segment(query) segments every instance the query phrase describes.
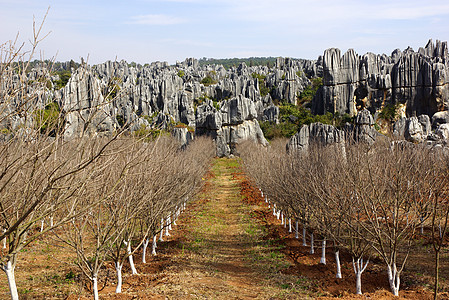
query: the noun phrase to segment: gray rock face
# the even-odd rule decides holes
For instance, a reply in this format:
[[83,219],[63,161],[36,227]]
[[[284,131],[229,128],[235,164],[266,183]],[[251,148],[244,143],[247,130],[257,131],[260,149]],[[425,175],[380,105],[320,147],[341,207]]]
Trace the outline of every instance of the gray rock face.
[[337,129],[333,126],[320,123],[313,123],[309,125],[304,125],[295,135],[291,137],[287,145],[287,151],[306,150],[314,143],[324,146],[335,144],[337,144],[344,147],[345,139],[345,135],[344,131]]
[[171,134],[176,140],[180,142],[182,148],[185,148],[194,138],[194,133],[189,131],[188,128],[184,127],[175,127],[174,129],[173,127]]
[[374,143],[375,139],[380,135],[374,127],[375,122],[371,114],[367,109],[364,109],[358,113],[355,121],[355,125],[353,129],[353,137],[354,141],[359,142],[364,142],[370,144]]
[[351,48],[342,57],[339,49],[329,49],[324,52],[323,61],[323,85],[322,90],[317,97],[313,100],[312,107],[314,113],[323,114],[327,112],[348,113],[355,116],[355,110],[366,107],[373,111],[381,109],[385,103],[402,103],[406,105],[407,116],[413,116],[423,114],[431,115],[438,111],[449,108],[449,69],[447,43],[438,41],[434,44],[431,39],[425,48],[420,48],[418,52],[408,49],[403,52],[396,50],[390,56],[368,53],[360,57]]
[[393,133],[396,138],[400,139],[404,139],[410,142],[417,143],[422,142],[427,139],[431,132],[430,118],[426,115],[421,115],[418,117],[402,118],[395,122],[394,127]]
[[235,154],[235,146],[240,142],[244,140],[252,140],[266,146],[268,143],[264,137],[257,120],[257,114],[254,103],[250,99],[240,96],[222,102],[218,111],[212,106],[211,101],[209,101],[197,108],[196,129],[196,134],[210,136],[216,140],[217,156],[221,157]]
[[439,111],[441,112],[436,112],[432,117],[432,126],[436,128],[440,125],[443,124],[449,123],[449,111]]
[[113,113],[113,107],[111,103],[105,100],[101,92],[100,84],[97,78],[88,70],[81,68],[73,74],[63,92],[61,103],[61,109],[65,114],[65,118],[66,126],[64,136],[68,138],[79,136],[81,134],[110,134],[118,125]]
[[443,124],[439,125],[439,126],[435,132],[435,134],[440,140],[447,141],[449,138],[449,124],[445,123],[447,124]]

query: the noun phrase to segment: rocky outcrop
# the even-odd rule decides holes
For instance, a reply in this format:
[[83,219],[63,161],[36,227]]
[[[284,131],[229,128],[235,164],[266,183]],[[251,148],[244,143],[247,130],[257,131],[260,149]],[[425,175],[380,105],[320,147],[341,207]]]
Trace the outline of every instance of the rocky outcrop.
[[181,148],[185,148],[194,138],[194,132],[190,131],[189,130],[187,127],[176,127],[172,129],[171,135],[181,144]]
[[196,128],[195,134],[211,136],[216,142],[216,153],[218,157],[228,156],[235,153],[235,146],[242,141],[247,140],[252,140],[267,146],[267,142],[261,130],[257,121],[257,113],[253,102],[250,99],[240,96],[222,102],[218,111],[209,100],[197,109]]
[[65,125],[64,136],[68,138],[80,136],[82,134],[111,134],[118,125],[113,113],[114,109],[113,105],[102,96],[99,80],[87,69],[80,68],[72,76],[63,91],[60,108],[65,117]]
[[355,142],[362,142],[370,144],[374,143],[377,137],[381,135],[374,127],[375,122],[371,114],[367,109],[364,109],[358,113],[355,122],[354,127],[352,131],[352,135]]
[[430,118],[426,115],[421,115],[418,117],[402,118],[395,122],[393,128],[393,134],[396,139],[404,139],[410,142],[417,143],[423,142],[428,138],[431,133],[431,129]]
[[344,131],[338,129],[331,125],[324,124],[320,123],[313,123],[311,124],[302,126],[300,130],[293,136],[290,139],[287,145],[287,151],[306,150],[313,144],[317,144],[321,146],[325,146],[335,144],[339,145],[344,148],[345,140],[345,135]]
[[405,104],[407,116],[415,116],[423,114],[432,115],[436,112],[447,109],[449,104],[449,68],[447,43],[438,41],[434,44],[431,39],[425,48],[421,48],[415,53],[410,47],[403,52],[396,50],[389,56],[369,53],[362,56],[358,55],[351,48],[342,57],[339,49],[332,48],[325,51],[323,58],[323,86],[318,96],[313,100],[312,107],[314,113],[321,114],[327,112],[356,115],[358,110],[366,107],[373,113],[380,110],[387,103],[395,104],[400,103]]

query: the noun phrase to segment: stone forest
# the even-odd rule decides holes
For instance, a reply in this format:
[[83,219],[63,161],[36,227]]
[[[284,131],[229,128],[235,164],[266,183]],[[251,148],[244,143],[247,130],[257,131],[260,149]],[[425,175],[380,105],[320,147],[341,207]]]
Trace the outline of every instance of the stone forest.
[[449,213],[449,56],[447,42],[430,40],[424,48],[393,51],[390,55],[328,49],[315,60],[288,58],[251,58],[220,65],[219,60],[190,58],[172,65],[164,61],[141,64],[113,60],[98,64],[28,59],[14,43],[2,45],[0,59],[0,265],[5,274],[0,282],[2,299],[150,299],[283,299],[328,298],[360,299],[362,293],[370,298],[445,299],[449,298],[449,253],[447,224]]

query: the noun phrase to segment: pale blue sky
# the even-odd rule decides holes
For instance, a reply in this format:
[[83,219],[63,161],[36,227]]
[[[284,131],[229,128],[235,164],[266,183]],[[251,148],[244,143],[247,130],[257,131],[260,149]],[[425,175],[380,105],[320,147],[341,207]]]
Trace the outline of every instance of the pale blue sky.
[[0,44],[15,38],[16,34],[20,33],[19,40],[26,41],[31,37],[33,15],[40,21],[49,5],[51,7],[43,31],[52,33],[42,42],[40,49],[44,51],[44,58],[56,57],[59,62],[89,56],[89,63],[99,63],[107,60],[122,59],[144,63],[160,60],[172,63],[183,60],[187,57],[206,57],[223,58],[261,56],[278,56],[316,59],[326,48],[337,47],[344,51],[351,47],[361,54],[369,52],[390,54],[393,49],[410,46],[415,49],[426,44],[429,39],[449,40],[449,0],[379,0],[375,1],[355,0],[139,0],[126,1],[107,0],[46,0],[0,0]]

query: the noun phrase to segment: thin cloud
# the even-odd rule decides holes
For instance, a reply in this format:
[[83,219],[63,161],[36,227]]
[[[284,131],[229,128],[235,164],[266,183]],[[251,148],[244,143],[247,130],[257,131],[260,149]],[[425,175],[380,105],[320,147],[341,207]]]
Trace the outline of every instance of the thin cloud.
[[130,19],[132,19],[131,24],[148,25],[175,25],[185,23],[188,21],[185,19],[174,16],[161,14],[149,14],[147,15],[143,15],[135,16]]

